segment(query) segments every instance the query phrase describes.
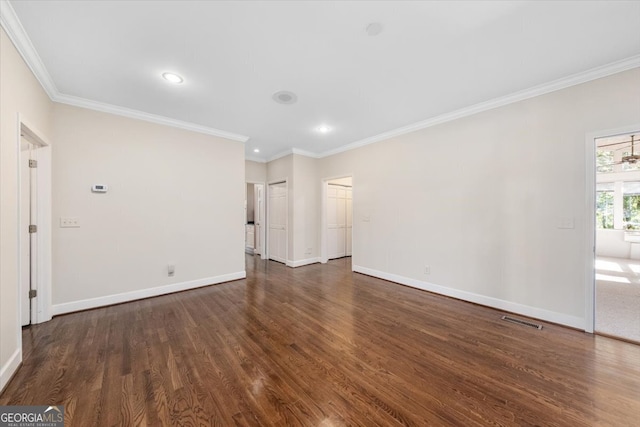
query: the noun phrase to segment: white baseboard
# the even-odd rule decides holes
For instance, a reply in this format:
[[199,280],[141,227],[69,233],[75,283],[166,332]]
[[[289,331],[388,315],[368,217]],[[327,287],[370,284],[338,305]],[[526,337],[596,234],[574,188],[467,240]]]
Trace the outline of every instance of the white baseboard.
[[246,247],[245,246],[245,251],[247,254],[254,255],[255,253],[255,252],[254,248]]
[[383,272],[368,268],[354,265],[353,271],[408,286],[470,302],[526,316],[583,330],[585,329],[585,319],[573,316],[499,299],[430,283],[389,273]]
[[2,392],[7,384],[19,367],[22,360],[22,349],[18,348],[12,355],[7,362],[0,369],[0,393]]
[[321,262],[320,261],[320,257],[314,257],[316,258],[302,259],[304,260],[293,261],[287,260],[286,265],[293,268],[312,264]]
[[189,281],[129,292],[82,300],[53,305],[52,310],[53,316],[57,315],[94,308],[127,302],[187,290],[234,280],[246,278],[246,271],[239,272]]

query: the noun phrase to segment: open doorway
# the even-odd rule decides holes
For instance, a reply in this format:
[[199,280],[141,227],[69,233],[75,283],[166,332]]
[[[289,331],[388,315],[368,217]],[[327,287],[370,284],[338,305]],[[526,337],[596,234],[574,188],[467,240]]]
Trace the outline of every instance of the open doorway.
[[18,207],[19,265],[18,276],[20,316],[22,326],[45,322],[51,319],[51,150],[50,146],[40,132],[25,122],[24,117],[19,117],[20,131],[17,142],[19,151]]
[[594,193],[595,209],[594,216],[595,220],[594,303],[594,331],[599,334],[640,343],[640,136],[640,128],[634,131],[594,138],[595,154],[595,189]]
[[344,176],[342,177],[323,179],[322,202],[322,253],[321,260],[323,263],[333,259],[346,258],[350,261],[353,250],[353,176]]
[[258,255],[264,259],[266,254],[264,249],[265,235],[265,228],[264,224],[265,212],[265,192],[264,183],[246,182],[245,205],[245,252],[254,255]]

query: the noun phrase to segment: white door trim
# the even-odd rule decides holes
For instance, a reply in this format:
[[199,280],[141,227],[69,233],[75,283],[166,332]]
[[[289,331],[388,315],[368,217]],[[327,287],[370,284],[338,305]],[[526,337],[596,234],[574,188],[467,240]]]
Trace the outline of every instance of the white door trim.
[[263,220],[260,229],[260,242],[262,246],[260,255],[262,260],[266,259],[266,230],[264,229],[268,228],[268,224],[265,225],[266,219],[266,200],[265,200],[267,192],[266,189],[269,185],[265,185],[265,182],[253,181],[246,181],[247,184],[257,184],[263,186],[263,199],[262,206],[260,210],[260,216]]
[[289,262],[289,235],[290,231],[289,226],[289,204],[290,202],[289,197],[288,178],[284,178],[276,179],[267,182],[265,190],[265,212],[266,232],[266,239],[264,243],[264,259],[270,259],[269,249],[270,239],[269,225],[270,221],[268,214],[270,207],[266,205],[268,204],[270,199],[270,186],[274,184],[285,183],[286,193],[285,226],[286,230],[285,251],[285,263]]
[[[328,262],[328,256],[327,215],[327,198],[329,181],[344,178],[352,178],[352,209],[355,205],[354,201],[355,199],[355,177],[353,173],[346,174],[327,177],[321,179],[321,217],[320,250],[320,262],[324,264]],[[353,236],[356,227],[353,218],[355,218],[352,211],[352,254],[354,245],[355,247]]]
[[596,177],[595,164],[595,140],[600,138],[625,134],[640,130],[640,122],[633,125],[612,129],[598,131],[587,133],[585,137],[585,181],[586,185],[585,204],[585,243],[584,250],[585,262],[584,266],[585,270],[585,332],[589,333],[593,333],[595,329],[595,247],[596,243],[595,236],[596,232],[595,223],[595,181]]
[[[37,186],[37,206],[38,230],[36,234],[37,244],[37,273],[34,288],[38,291],[31,317],[31,324],[42,323],[51,320],[51,281],[52,277],[51,256],[51,231],[52,214],[51,203],[52,199],[51,194],[52,190],[51,183],[51,145],[48,138],[30,123],[20,112],[17,117],[18,122],[16,140],[18,155],[18,171],[20,171],[22,156],[20,149],[21,136],[38,147],[38,166],[36,174]],[[20,267],[22,262],[21,238],[18,238],[18,285],[22,285],[22,272]],[[18,224],[18,237],[28,224],[22,224],[20,198],[17,204]],[[19,306],[18,315],[21,319],[22,299],[27,297],[19,291]],[[19,197],[21,197],[21,177],[19,172],[17,187]]]

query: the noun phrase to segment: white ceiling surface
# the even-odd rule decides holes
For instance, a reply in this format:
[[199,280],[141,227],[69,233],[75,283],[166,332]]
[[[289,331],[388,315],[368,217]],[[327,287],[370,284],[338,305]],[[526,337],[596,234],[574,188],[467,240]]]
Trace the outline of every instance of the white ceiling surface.
[[[543,2],[361,1],[350,2],[80,1],[14,1],[10,3],[60,93],[171,118],[250,137],[246,145],[247,156],[267,159],[292,148],[320,154],[394,129],[640,54],[640,2],[594,1]],[[297,104],[280,106],[270,97],[282,89],[298,94]],[[159,76],[169,70],[184,76],[183,85],[170,85]],[[364,29],[372,22],[381,22],[384,30],[379,36],[369,36]],[[323,135],[314,130],[323,123],[333,130]]]

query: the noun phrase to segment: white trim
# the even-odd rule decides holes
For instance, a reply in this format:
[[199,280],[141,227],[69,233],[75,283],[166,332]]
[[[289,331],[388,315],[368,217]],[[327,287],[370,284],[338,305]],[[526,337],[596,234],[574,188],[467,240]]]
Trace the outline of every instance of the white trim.
[[595,165],[595,159],[596,139],[606,137],[632,133],[640,130],[640,123],[632,125],[613,129],[590,132],[586,134],[585,139],[585,234],[585,243],[584,250],[585,262],[584,266],[585,276],[585,322],[584,331],[592,334],[595,330],[595,257],[596,241],[595,237],[596,233],[595,222],[595,182],[596,178]]
[[224,138],[244,143],[248,141],[249,137],[238,134],[179,120],[118,106],[60,93],[10,3],[6,0],[0,0],[0,24],[4,29],[17,50],[52,101],[70,105],[113,114],[154,123]]
[[60,103],[88,109],[112,114],[153,123],[219,137],[244,143],[248,141],[249,137],[208,127],[188,122],[148,113],[141,111],[90,100],[83,98],[68,95],[60,94],[53,98],[53,101]]
[[315,257],[313,258],[303,259],[301,260],[295,261],[287,260],[285,264],[289,267],[295,268],[297,267],[304,266],[317,263],[320,263],[320,257]]
[[[285,226],[286,230],[285,265],[289,262],[288,258],[289,252],[289,204],[290,200],[289,193],[289,184],[288,177],[267,181],[265,189],[265,195],[266,199],[265,208],[265,217],[266,227],[265,234],[266,236],[264,248],[265,257],[261,259],[270,260],[269,246],[270,246],[270,222],[269,214],[270,186],[276,184],[284,183],[286,187],[286,195],[287,199],[286,204],[286,219]],[[282,261],[272,260],[278,262]]]
[[22,308],[22,287],[21,231],[27,226],[21,222],[21,185],[22,151],[20,150],[21,134],[24,133],[27,140],[32,143],[38,145],[38,166],[36,175],[38,192],[37,213],[37,223],[38,227],[37,240],[37,271],[35,287],[39,295],[33,301],[32,311],[30,320],[33,325],[51,320],[52,256],[52,242],[51,238],[52,228],[52,169],[51,164],[52,160],[51,145],[48,138],[28,121],[22,114],[18,113],[17,118],[18,133],[16,139],[18,158],[18,207],[18,280],[19,288],[18,295],[19,313],[20,319],[18,325],[22,324],[21,312]]
[[357,148],[412,132],[441,124],[521,101],[556,91],[638,67],[640,67],[640,54],[631,57],[562,78],[513,93],[508,95],[483,102],[437,116],[412,124],[392,130],[330,150],[320,153],[317,157],[322,158]]
[[245,160],[260,163],[267,163],[267,160],[263,158],[253,156],[249,155],[250,156],[245,155]]
[[540,308],[525,305],[482,295],[430,283],[389,273],[387,273],[364,267],[353,265],[353,271],[393,282],[466,301],[526,316],[575,328],[584,329],[585,319]]
[[296,148],[292,148],[291,151],[292,154],[295,154],[307,157],[314,158],[320,158],[320,155],[309,151]]
[[[261,251],[259,255],[264,260],[268,259],[266,252],[267,237],[266,230],[269,224],[265,225],[266,221],[267,200],[267,189],[268,185],[264,182],[254,181],[246,181],[247,184],[260,185],[263,187],[263,200],[261,212],[261,217],[263,220],[260,229],[260,241],[263,248],[257,248]],[[255,249],[253,253],[255,256]]]
[[36,78],[40,83],[47,94],[53,100],[59,93],[52,79],[32,43],[10,3],[6,0],[0,0],[0,24]]
[[246,278],[246,271],[237,272],[184,282],[127,292],[65,303],[53,305],[53,316],[57,315],[111,305],[178,292],[241,279]]
[[321,217],[320,250],[320,262],[324,264],[328,262],[328,250],[327,246],[328,238],[327,234],[328,230],[327,223],[327,198],[329,181],[344,178],[352,178],[352,254],[346,256],[353,256],[355,220],[353,221],[354,216],[353,213],[353,209],[355,205],[353,202],[354,194],[354,173],[347,173],[349,174],[337,175],[326,177],[321,179]]
[[266,162],[268,163],[269,162],[294,154],[293,151],[292,147],[291,149],[288,149],[277,154],[268,158]]
[[0,369],[0,395],[12,377],[20,366],[22,359],[22,349],[20,345],[11,356],[7,362]]

